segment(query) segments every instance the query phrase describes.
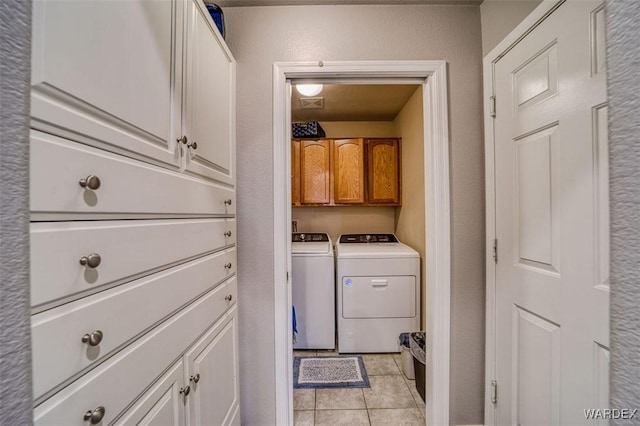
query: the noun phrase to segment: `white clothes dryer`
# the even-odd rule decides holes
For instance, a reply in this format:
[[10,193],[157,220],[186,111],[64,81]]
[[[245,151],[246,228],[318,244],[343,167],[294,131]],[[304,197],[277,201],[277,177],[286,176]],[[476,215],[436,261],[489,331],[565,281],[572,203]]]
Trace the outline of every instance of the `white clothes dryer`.
[[335,349],[335,294],[334,253],[331,238],[325,233],[292,233],[292,297],[296,315],[297,333],[294,349]]
[[400,352],[398,341],[400,333],[420,330],[420,256],[414,249],[402,243],[392,234],[345,234],[340,236],[336,249],[337,272],[336,279],[338,331],[338,351],[343,353]]

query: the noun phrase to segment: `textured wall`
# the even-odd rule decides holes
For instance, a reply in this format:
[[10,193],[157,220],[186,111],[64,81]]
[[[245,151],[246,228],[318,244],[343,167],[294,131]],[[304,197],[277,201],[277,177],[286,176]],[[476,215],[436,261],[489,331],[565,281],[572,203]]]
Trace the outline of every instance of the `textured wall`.
[[[402,168],[402,206],[397,208],[395,216],[396,224],[395,232],[399,239],[413,248],[420,254],[421,262],[421,277],[420,284],[422,297],[426,290],[426,276],[425,207],[424,152],[423,92],[422,87],[419,87],[398,115],[394,121],[398,133],[402,138],[401,156]],[[426,312],[426,307],[421,296],[421,329],[425,330]]]
[[397,136],[394,126],[393,121],[334,121],[330,122],[320,122],[328,138],[368,137],[393,137]]
[[29,215],[28,192],[29,186],[28,145],[31,17],[31,2],[18,2],[0,1],[0,425],[27,425],[32,423],[31,353],[29,331]]
[[481,86],[481,35],[479,6],[441,5],[363,6],[290,6],[226,8],[227,41],[237,61],[237,152],[238,158],[239,274],[242,418],[246,424],[267,424],[275,422],[274,385],[274,294],[272,244],[273,233],[272,66],[276,61],[397,60],[444,60],[448,62],[449,94],[452,239],[451,413],[453,424],[478,424],[483,422],[484,311],[484,193]]
[[[609,108],[611,235],[611,338],[611,359],[610,396],[612,408],[640,409],[640,304],[640,195],[640,122],[638,111],[640,104],[640,80],[638,76],[640,65],[640,2],[628,0],[607,0],[608,38],[607,45]],[[639,415],[634,421],[617,420],[613,424],[637,424]]]
[[482,34],[482,48],[483,56],[487,55],[497,44],[501,41],[534,9],[543,1],[541,0],[484,0],[480,7],[481,12]]

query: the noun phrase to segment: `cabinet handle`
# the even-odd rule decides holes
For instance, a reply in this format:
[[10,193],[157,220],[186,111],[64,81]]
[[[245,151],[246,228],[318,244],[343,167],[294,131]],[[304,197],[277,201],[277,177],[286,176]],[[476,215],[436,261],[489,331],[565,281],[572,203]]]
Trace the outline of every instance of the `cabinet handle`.
[[90,422],[90,424],[95,425],[101,422],[104,416],[106,411],[105,407],[101,406],[99,406],[92,411],[90,410],[86,412],[84,416],[84,420]]
[[232,236],[232,232],[229,230],[224,233],[224,234],[226,237],[230,237]]
[[200,378],[200,374],[198,372],[197,374],[190,376],[190,381],[192,381],[197,384],[199,382]]
[[197,148],[197,142],[195,141],[189,144],[187,144],[187,148],[193,148],[193,150],[196,150]]
[[230,206],[232,205],[232,199],[228,199],[224,201],[224,204]]
[[93,268],[97,268],[101,263],[101,256],[96,253],[92,253],[87,256],[83,256],[79,259],[79,263],[84,266],[86,266],[93,269]]
[[188,140],[187,136],[185,135],[181,136],[183,137],[177,138],[177,141],[178,143],[187,144]]
[[225,301],[229,302],[232,301],[233,297],[232,295],[227,295],[229,296],[225,296]]
[[227,263],[223,266],[227,269],[230,270],[232,267],[232,263],[228,262],[230,263]]
[[84,188],[87,188],[92,190],[96,190],[100,187],[101,183],[101,182],[98,176],[92,175],[90,175],[85,178],[79,180],[79,185]]
[[190,386],[186,386],[185,388],[181,388],[179,392],[179,393],[184,395],[185,396],[189,395],[191,389]]
[[103,332],[100,330],[96,330],[91,333],[84,334],[81,340],[82,340],[83,343],[88,343],[90,347],[91,346],[96,346],[100,344],[103,338]]

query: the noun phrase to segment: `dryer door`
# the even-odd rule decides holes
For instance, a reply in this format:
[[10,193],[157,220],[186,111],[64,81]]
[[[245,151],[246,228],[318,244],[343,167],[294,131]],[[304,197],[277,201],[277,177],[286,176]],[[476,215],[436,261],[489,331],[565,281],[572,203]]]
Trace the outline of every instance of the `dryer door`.
[[343,277],[341,286],[342,296],[342,310],[343,318],[353,319],[362,318],[411,318],[416,316],[416,276],[376,276],[374,277]]

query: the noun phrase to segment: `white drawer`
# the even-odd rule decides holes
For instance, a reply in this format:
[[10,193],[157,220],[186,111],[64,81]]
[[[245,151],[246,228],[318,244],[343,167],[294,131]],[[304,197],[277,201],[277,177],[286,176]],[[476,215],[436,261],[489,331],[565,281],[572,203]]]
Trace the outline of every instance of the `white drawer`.
[[[225,296],[236,292],[236,281],[234,279],[224,285],[215,289],[147,334],[103,364],[99,366],[35,408],[34,413],[34,424],[41,425],[87,426],[82,416],[88,411],[101,407],[105,407],[105,414],[101,424],[108,424],[133,401],[183,353],[184,349],[193,343],[229,306],[229,302],[225,300]],[[221,323],[236,313],[235,305],[220,319]]]
[[[39,398],[66,380],[132,339],[224,279],[235,271],[235,248],[210,255],[188,263],[79,300],[39,314],[32,316],[33,374],[34,399]],[[213,319],[236,300],[236,290],[234,284],[224,291],[231,296],[230,302],[221,304],[218,310],[209,311]],[[97,331],[102,332],[102,340],[94,347],[82,341],[83,336]]]
[[[104,151],[33,130],[30,134],[31,143],[30,196],[30,208],[33,214],[49,215],[67,213],[102,215],[164,215],[169,217],[201,215],[235,215],[235,192],[230,188],[211,183]],[[99,188],[92,190],[81,186],[80,180],[92,175],[100,179]]]
[[[30,241],[31,247],[31,304],[39,311],[42,304],[82,293],[97,291],[100,287],[132,280],[160,268],[236,243],[235,219],[192,219],[188,220],[157,220],[58,222],[31,223]],[[100,255],[100,264],[94,268],[82,265],[79,260],[92,254]]]

